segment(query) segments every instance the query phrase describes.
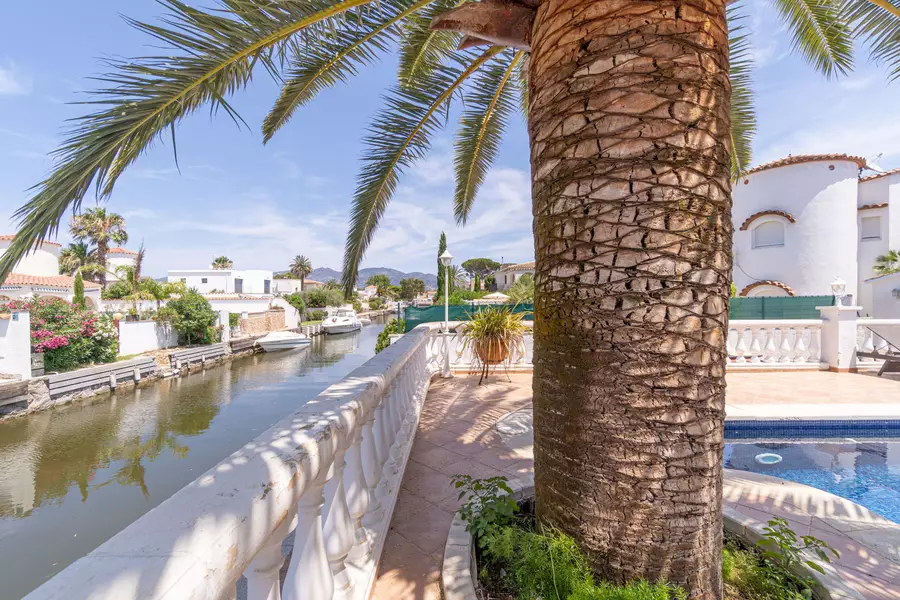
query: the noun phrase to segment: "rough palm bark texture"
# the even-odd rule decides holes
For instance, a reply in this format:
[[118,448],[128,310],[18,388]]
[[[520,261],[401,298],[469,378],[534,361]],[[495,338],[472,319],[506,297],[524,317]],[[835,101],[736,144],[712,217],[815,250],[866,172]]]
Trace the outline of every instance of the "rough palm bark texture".
[[729,167],[730,92],[725,1],[548,0],[540,5],[534,26],[530,70],[530,129],[536,263],[535,360],[534,393],[537,509],[540,520],[572,534],[589,555],[599,576],[618,581],[642,578],[680,583],[696,598],[721,599],[721,507],[725,369],[732,230]]

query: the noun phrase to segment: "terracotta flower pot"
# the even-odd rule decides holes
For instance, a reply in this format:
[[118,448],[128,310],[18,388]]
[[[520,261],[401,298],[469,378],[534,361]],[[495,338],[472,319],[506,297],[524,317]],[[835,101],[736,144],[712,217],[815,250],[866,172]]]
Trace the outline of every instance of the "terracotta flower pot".
[[506,360],[509,354],[509,346],[506,341],[488,340],[479,340],[475,345],[475,351],[480,360],[485,364],[490,365],[500,364]]

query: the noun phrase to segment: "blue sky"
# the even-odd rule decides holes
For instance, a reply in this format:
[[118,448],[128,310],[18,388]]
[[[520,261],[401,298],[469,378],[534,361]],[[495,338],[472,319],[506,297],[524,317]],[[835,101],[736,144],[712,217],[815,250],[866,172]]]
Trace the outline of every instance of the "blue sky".
[[[176,171],[170,146],[156,145],[119,181],[108,207],[126,216],[133,249],[143,240],[147,250],[147,272],[157,277],[170,268],[201,268],[215,255],[226,254],[241,268],[284,268],[296,253],[310,256],[314,265],[339,269],[363,133],[395,71],[391,58],[354,80],[352,87],[341,86],[323,93],[313,105],[303,108],[271,143],[263,147],[258,127],[276,95],[276,86],[260,71],[252,88],[236,97],[235,104],[253,130],[239,129],[224,114],[215,119],[202,110],[184,122],[178,131],[180,175]],[[62,139],[65,119],[82,114],[84,108],[65,103],[86,99],[94,84],[87,78],[102,71],[99,58],[150,54],[147,39],[124,24],[119,13],[127,3],[127,15],[148,21],[159,14],[160,6],[151,0],[72,2],[68,0],[7,3],[0,20],[0,222],[0,233],[13,232],[12,213],[28,199],[28,188],[42,179],[52,164],[46,156]],[[900,83],[886,84],[885,71],[869,63],[861,51],[853,75],[828,82],[791,53],[789,41],[768,4],[759,1],[746,3],[757,66],[755,86],[760,127],[754,146],[756,164],[790,154],[840,151],[879,159],[883,169],[900,167]],[[446,230],[452,252],[461,259],[483,255],[521,262],[533,258],[530,209],[527,138],[523,121],[517,118],[507,135],[498,160],[479,196],[473,220],[464,229],[457,228],[452,217],[452,126],[438,141],[430,157],[406,174],[363,265],[432,271],[439,231]]]

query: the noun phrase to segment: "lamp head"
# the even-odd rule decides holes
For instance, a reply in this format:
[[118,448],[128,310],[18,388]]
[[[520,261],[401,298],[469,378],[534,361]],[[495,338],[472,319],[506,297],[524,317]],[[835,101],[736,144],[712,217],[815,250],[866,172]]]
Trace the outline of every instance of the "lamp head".
[[443,254],[440,255],[439,259],[442,265],[446,267],[450,265],[452,260],[455,257],[448,251],[450,250],[445,250]]
[[837,277],[831,282],[830,286],[832,291],[835,296],[842,297],[844,296],[846,289],[846,282],[839,277]]

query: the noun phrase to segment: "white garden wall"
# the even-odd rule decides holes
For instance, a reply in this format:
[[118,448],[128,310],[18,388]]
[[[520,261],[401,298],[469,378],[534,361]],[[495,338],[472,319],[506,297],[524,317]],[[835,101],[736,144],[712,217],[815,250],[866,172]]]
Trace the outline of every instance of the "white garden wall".
[[3,315],[4,318],[0,318],[0,373],[19,376],[23,379],[31,378],[30,313],[26,312],[14,312],[10,315]]
[[285,326],[289,329],[293,329],[298,327],[300,323],[300,315],[298,311],[284,299],[279,297],[277,297],[272,300],[271,305],[283,308],[285,312]]
[[124,321],[119,321],[119,355],[130,355],[177,346],[178,340],[176,331],[170,324],[153,321]]

